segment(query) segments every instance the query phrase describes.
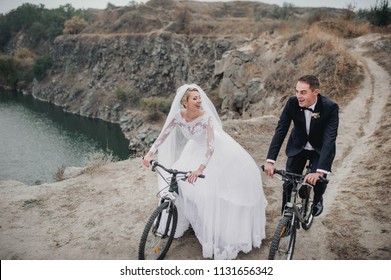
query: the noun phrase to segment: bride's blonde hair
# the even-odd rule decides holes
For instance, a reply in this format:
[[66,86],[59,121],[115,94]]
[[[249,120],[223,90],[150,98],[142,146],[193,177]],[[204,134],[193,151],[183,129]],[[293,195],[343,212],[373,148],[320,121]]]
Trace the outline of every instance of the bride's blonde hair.
[[183,95],[183,96],[180,102],[183,107],[186,108],[186,106],[184,105],[184,101],[185,103],[188,99],[189,93],[193,91],[195,91],[199,92],[197,88],[189,87],[185,92]]

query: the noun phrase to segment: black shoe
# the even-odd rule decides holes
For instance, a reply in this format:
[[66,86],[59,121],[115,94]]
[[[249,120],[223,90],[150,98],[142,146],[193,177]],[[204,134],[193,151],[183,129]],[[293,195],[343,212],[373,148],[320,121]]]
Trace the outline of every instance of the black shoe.
[[320,201],[313,205],[313,207],[312,212],[314,217],[319,216],[323,211],[323,202],[321,199]]

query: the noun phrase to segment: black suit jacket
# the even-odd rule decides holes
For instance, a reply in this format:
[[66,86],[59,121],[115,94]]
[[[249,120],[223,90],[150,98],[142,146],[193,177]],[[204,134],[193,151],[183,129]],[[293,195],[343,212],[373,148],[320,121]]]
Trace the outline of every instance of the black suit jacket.
[[309,134],[307,136],[304,110],[300,108],[297,98],[293,96],[289,98],[282,112],[267,154],[267,159],[276,160],[281,147],[288,132],[292,121],[294,125],[291,132],[286,148],[286,155],[289,157],[295,156],[301,152],[308,141],[320,156],[317,168],[327,171],[331,171],[331,166],[335,156],[336,148],[336,140],[339,122],[339,106],[329,99],[319,94],[317,97],[317,101],[311,121]]

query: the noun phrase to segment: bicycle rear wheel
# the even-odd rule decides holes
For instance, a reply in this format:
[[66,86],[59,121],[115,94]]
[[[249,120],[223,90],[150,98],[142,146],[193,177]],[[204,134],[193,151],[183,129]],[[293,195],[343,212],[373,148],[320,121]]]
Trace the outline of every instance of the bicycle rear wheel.
[[277,227],[270,247],[268,259],[271,260],[291,260],[293,256],[296,238],[296,226],[294,223],[295,218],[293,214],[293,216],[284,216],[280,221]]
[[175,205],[171,204],[167,201],[165,201],[156,208],[148,220],[145,227],[140,240],[138,257],[139,255],[139,260],[162,260],[165,256],[169,249],[173,240],[176,229],[178,217],[177,209]]

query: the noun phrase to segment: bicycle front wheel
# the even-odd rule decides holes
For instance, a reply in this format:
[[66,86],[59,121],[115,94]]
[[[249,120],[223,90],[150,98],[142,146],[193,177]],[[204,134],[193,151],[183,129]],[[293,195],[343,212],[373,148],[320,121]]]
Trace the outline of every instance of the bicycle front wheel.
[[176,229],[178,217],[177,207],[167,201],[159,205],[154,211],[148,220],[145,227],[140,240],[139,249],[139,260],[162,260],[165,256],[169,249],[173,240]]
[[294,216],[284,216],[280,221],[274,234],[269,252],[268,260],[291,260],[293,256],[296,238],[296,226],[293,221],[295,220]]
[[309,230],[312,224],[314,217],[312,213],[312,201],[310,198],[310,196],[309,196],[303,200],[303,203],[302,214],[305,218],[305,221],[302,223],[301,224],[304,230]]

